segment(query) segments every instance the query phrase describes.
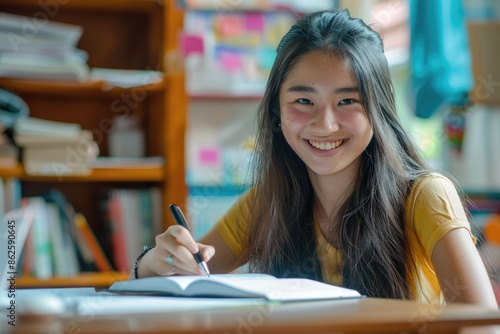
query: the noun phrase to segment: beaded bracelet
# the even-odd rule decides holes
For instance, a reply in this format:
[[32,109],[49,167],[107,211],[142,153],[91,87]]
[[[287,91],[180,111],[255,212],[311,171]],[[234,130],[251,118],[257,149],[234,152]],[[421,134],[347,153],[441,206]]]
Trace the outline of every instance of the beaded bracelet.
[[138,279],[138,264],[141,259],[152,249],[156,246],[144,246],[144,248],[143,252],[139,255],[135,261],[133,270],[135,279]]

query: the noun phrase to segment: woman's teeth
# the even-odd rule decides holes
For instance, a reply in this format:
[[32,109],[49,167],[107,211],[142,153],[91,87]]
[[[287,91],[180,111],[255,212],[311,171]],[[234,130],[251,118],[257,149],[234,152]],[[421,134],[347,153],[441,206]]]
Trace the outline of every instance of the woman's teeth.
[[321,150],[330,150],[338,147],[343,144],[344,140],[340,140],[333,142],[329,143],[321,142],[310,140],[308,140],[309,144],[314,147]]

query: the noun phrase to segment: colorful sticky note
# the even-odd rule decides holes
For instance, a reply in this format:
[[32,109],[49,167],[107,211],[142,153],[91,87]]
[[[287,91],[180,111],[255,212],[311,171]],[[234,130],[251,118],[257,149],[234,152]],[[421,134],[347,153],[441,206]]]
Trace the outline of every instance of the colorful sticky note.
[[240,15],[220,15],[218,22],[219,32],[221,36],[239,36],[243,34],[244,29],[242,19]]
[[206,147],[204,148],[200,148],[198,154],[198,158],[200,165],[213,165],[218,163],[220,159],[220,149],[218,148],[214,148]]
[[198,35],[184,34],[185,35],[181,35],[180,41],[181,49],[183,55],[186,56],[193,53],[198,53],[203,54],[204,52],[204,45],[202,36]]
[[264,19],[263,14],[255,13],[245,14],[245,29],[248,31],[252,31],[263,32],[264,30]]
[[235,72],[241,69],[242,67],[242,62],[241,55],[236,53],[228,52],[222,52],[220,56],[220,60],[223,68],[228,71],[231,72]]

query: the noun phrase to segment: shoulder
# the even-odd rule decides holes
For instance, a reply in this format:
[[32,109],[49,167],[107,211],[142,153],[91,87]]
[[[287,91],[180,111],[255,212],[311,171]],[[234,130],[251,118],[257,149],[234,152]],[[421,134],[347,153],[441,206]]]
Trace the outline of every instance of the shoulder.
[[421,196],[443,193],[451,193],[459,195],[455,186],[451,180],[445,176],[439,173],[430,173],[421,176],[414,181],[411,192],[409,198],[417,198]]
[[410,195],[407,200],[406,205],[406,212],[407,222],[413,229],[426,249],[431,253],[434,246],[441,237],[451,230],[457,228],[466,228],[470,231],[470,227],[465,209],[455,186],[451,180],[443,175],[438,173],[432,173],[419,177],[414,183]]
[[437,205],[445,205],[448,203],[454,206],[451,208],[455,210],[462,208],[463,205],[456,187],[454,183],[450,179],[443,175],[438,173],[431,173],[420,176],[414,182],[406,202],[406,212],[408,214],[416,210],[418,205],[421,209],[426,207],[431,208]]

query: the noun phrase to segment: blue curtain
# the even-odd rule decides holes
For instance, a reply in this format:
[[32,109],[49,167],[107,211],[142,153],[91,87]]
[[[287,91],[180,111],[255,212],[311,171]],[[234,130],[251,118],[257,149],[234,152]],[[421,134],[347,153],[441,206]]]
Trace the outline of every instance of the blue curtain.
[[446,104],[451,105],[465,105],[468,100],[468,93],[473,87],[470,57],[464,10],[461,0],[410,0],[410,14],[411,46],[410,53],[412,70],[411,85],[411,99],[414,105],[415,113],[418,117],[426,118],[430,117],[441,107]]

